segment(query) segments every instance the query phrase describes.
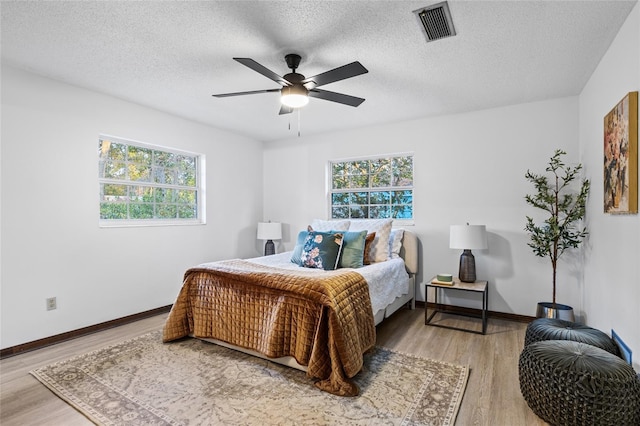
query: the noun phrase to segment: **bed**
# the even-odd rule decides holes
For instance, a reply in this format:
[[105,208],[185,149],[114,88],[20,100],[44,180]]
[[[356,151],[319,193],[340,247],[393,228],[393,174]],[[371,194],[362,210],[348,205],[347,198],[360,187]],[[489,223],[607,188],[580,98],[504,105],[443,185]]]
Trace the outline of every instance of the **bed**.
[[407,230],[394,230],[392,234],[401,242],[392,249],[393,235],[388,238],[389,258],[383,262],[375,262],[359,268],[340,268],[333,270],[303,268],[291,262],[296,251],[244,260],[237,259],[201,264],[186,271],[182,288],[164,325],[163,340],[168,342],[189,336],[205,340],[305,371],[319,389],[341,396],[356,396],[359,390],[351,379],[362,369],[363,354],[375,345],[375,326],[405,305],[415,308],[415,277],[418,267],[418,244],[416,236]]

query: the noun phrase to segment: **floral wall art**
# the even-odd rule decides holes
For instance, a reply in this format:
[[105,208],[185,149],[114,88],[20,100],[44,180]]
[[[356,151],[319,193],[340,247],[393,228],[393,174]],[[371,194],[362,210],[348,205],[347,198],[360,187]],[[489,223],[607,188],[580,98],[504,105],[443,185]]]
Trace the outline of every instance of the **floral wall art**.
[[623,214],[638,213],[638,91],[629,93],[604,117],[604,213]]

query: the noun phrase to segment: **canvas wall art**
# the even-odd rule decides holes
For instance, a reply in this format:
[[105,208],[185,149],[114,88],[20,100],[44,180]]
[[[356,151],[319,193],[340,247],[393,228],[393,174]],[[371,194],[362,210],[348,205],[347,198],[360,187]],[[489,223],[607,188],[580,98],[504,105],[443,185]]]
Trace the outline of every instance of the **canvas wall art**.
[[604,117],[604,212],[614,214],[625,214],[638,213],[638,91],[629,93]]

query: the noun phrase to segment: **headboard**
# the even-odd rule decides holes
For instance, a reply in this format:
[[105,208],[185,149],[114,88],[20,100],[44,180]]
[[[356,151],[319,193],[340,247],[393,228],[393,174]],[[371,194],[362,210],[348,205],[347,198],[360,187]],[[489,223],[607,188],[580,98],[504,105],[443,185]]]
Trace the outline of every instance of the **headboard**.
[[400,255],[405,261],[406,267],[408,272],[415,275],[418,271],[418,258],[419,260],[418,251],[418,239],[416,235],[412,232],[405,229],[403,236],[402,247],[400,251]]

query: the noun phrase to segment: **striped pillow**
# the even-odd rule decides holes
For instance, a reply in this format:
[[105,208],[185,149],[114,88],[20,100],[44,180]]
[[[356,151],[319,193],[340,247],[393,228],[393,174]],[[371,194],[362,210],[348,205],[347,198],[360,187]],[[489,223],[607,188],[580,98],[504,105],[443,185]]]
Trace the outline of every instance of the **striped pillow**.
[[369,234],[375,232],[375,237],[369,252],[369,260],[371,263],[376,262],[382,262],[388,260],[389,256],[389,243],[393,219],[371,219],[351,220],[349,230],[351,232],[366,230]]

